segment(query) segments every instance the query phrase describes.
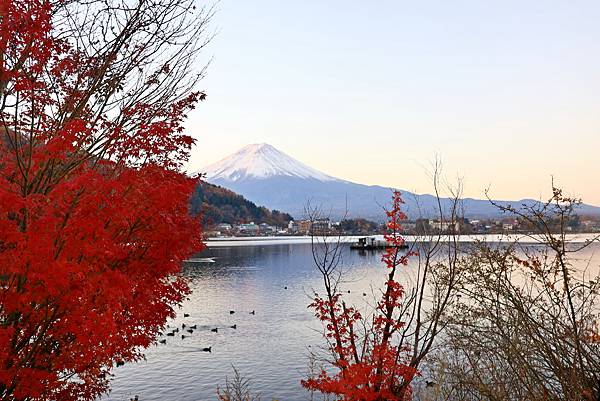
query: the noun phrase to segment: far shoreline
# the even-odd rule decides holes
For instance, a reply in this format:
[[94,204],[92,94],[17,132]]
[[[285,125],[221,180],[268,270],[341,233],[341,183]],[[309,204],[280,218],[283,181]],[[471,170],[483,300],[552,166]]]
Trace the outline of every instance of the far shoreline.
[[[271,236],[247,237],[243,237],[213,237],[204,239],[204,243],[210,248],[215,247],[272,245],[285,244],[311,244],[311,236]],[[511,234],[470,234],[458,235],[456,238],[457,242],[471,242],[482,241],[498,243],[517,242],[534,244],[542,241],[537,235],[522,233],[513,233]],[[600,233],[575,233],[573,234],[567,234],[566,239],[571,243],[600,242]],[[351,243],[356,242],[359,238],[372,236],[383,239],[383,234],[373,234],[369,235],[362,235],[326,236],[327,242],[334,242],[339,240],[342,243]],[[426,236],[405,235],[404,238],[406,242],[425,242],[432,238],[438,238],[438,235]],[[439,234],[440,241],[445,242],[455,237],[450,234]],[[315,235],[315,242],[322,242],[324,237]]]

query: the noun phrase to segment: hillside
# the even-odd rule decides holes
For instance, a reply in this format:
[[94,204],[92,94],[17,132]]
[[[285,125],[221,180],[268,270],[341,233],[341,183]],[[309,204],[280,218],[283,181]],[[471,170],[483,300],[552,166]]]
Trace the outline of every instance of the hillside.
[[221,223],[227,223],[231,224],[242,223],[253,221],[256,223],[266,223],[270,225],[281,226],[285,226],[292,218],[289,214],[259,206],[232,191],[222,187],[205,182],[201,182],[196,188],[190,200],[190,210],[192,214],[202,214],[202,223],[206,226],[215,225]]

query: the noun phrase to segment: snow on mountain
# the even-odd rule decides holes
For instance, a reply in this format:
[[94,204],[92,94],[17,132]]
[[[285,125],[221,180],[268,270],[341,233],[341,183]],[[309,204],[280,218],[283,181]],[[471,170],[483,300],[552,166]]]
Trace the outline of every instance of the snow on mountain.
[[219,161],[208,166],[201,170],[206,176],[209,181],[221,180],[234,182],[250,178],[255,178],[262,179],[279,176],[284,176],[301,178],[306,179],[315,179],[319,181],[339,181],[339,180],[310,167],[282,152],[267,143],[260,144],[251,144],[244,147],[235,153]]

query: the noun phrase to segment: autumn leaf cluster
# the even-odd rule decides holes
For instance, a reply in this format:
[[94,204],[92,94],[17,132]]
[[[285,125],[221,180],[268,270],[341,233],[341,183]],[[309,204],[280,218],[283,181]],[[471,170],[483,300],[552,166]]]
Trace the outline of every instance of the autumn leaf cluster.
[[[159,102],[150,95],[170,71],[168,62],[128,94],[123,85],[130,75],[118,75],[116,65],[124,62],[123,53],[143,55],[144,48],[134,49],[135,37],[121,43],[116,35],[95,52],[77,45],[76,34],[65,22],[78,3],[36,0],[0,1],[0,400],[61,400],[92,399],[107,390],[111,371],[117,361],[131,361],[143,358],[142,350],[153,342],[157,334],[188,292],[186,284],[178,275],[181,261],[201,248],[199,222],[188,214],[188,200],[196,182],[179,171],[194,141],[181,127],[187,113],[205,95],[195,92],[164,98]],[[126,27],[136,28],[132,15],[127,15]],[[140,61],[136,64],[142,70],[147,66]]]
[[316,295],[309,307],[313,309],[317,318],[324,323],[324,331],[332,361],[331,366],[322,369],[313,376],[301,382],[308,390],[334,395],[345,401],[370,401],[385,400],[398,401],[410,399],[412,393],[411,382],[417,373],[416,369],[408,364],[407,354],[408,348],[398,340],[400,331],[405,325],[402,314],[404,287],[396,280],[396,275],[402,267],[406,265],[412,253],[403,251],[404,240],[400,235],[402,220],[407,219],[401,209],[403,202],[399,192],[394,192],[392,207],[387,213],[388,219],[387,227],[389,232],[384,236],[388,246],[382,258],[387,272],[380,299],[376,302],[374,314],[365,317],[353,306],[347,304],[337,284],[332,284],[332,274],[325,269],[324,279],[326,295],[322,296]]

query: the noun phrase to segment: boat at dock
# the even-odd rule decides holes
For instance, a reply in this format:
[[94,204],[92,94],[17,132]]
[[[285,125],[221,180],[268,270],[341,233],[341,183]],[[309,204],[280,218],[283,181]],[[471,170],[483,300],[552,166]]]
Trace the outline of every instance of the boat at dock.
[[351,244],[350,248],[354,250],[373,250],[384,249],[392,247],[396,247],[402,249],[408,248],[408,245],[404,244],[396,246],[384,240],[377,239],[376,237],[360,237],[357,242]]

